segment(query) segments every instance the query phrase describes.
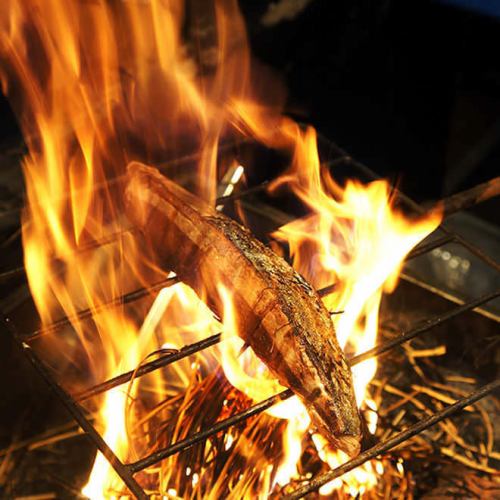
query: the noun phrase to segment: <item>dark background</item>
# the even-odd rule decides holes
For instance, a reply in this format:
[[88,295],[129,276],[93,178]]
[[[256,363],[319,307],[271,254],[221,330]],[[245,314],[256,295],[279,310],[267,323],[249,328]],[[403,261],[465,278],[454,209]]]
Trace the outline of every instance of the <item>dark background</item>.
[[[293,20],[285,20],[272,27],[263,27],[259,20],[269,7],[269,1],[241,1],[248,21],[253,51],[259,59],[278,69],[284,75],[289,91],[289,110],[315,125],[320,131],[380,174],[399,180],[403,190],[419,199],[436,198],[464,189],[497,174],[500,149],[500,56],[500,32],[499,19],[489,14],[500,13],[500,1],[457,0],[445,2],[422,0],[313,0]],[[476,9],[457,8],[456,4],[474,4]]]

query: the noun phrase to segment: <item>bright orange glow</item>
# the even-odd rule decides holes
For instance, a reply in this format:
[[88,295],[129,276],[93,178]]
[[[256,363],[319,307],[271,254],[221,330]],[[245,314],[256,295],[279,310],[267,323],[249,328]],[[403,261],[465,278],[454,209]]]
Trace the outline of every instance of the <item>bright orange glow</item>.
[[[376,344],[380,299],[395,288],[402,263],[409,251],[439,224],[437,213],[414,221],[395,210],[388,182],[336,184],[330,171],[319,162],[315,129],[301,127],[281,113],[279,93],[267,74],[252,75],[245,25],[235,0],[192,3],[205,11],[190,14],[216,26],[212,47],[198,47],[204,29],[187,17],[183,0],[74,1],[70,0],[4,0],[0,9],[1,78],[3,91],[9,96],[18,115],[29,151],[23,163],[26,186],[26,206],[23,216],[23,246],[30,288],[44,327],[64,316],[72,317],[72,328],[43,339],[40,347],[69,356],[74,367],[85,373],[84,380],[72,381],[68,389],[74,390],[136,368],[160,350],[177,349],[223,330],[220,348],[205,351],[112,391],[88,405],[99,410],[99,430],[120,459],[129,463],[163,444],[177,441],[207,424],[197,419],[219,400],[209,397],[211,389],[221,397],[221,419],[250,401],[260,401],[284,390],[250,348],[245,349],[234,322],[234,304],[229,290],[219,287],[225,314],[220,322],[193,291],[181,282],[135,302],[106,307],[115,298],[166,278],[170,270],[160,268],[143,238],[132,230],[123,213],[123,190],[127,165],[133,161],[162,165],[169,176],[187,184],[193,192],[209,202],[232,192],[246,170],[234,160],[229,170],[218,171],[219,142],[230,134],[253,139],[290,157],[290,169],[272,183],[270,192],[288,188],[309,208],[309,215],[278,229],[273,236],[290,247],[294,267],[317,289],[336,282],[335,291],[324,299],[330,311],[344,311],[333,317],[339,341],[351,355],[361,353]],[[206,459],[201,466],[183,457],[171,456],[160,466],[146,470],[138,480],[161,495],[219,496],[266,498],[271,491],[299,477],[304,444],[312,440],[320,459],[332,468],[346,459],[310,427],[310,419],[302,403],[295,396],[268,410],[242,430],[230,430],[221,444],[210,440],[195,455]],[[127,492],[103,456],[98,455],[84,493],[91,498],[119,498]],[[374,487],[383,464],[373,461],[321,489],[323,495],[339,489],[354,496]],[[368,360],[353,369],[358,406],[375,408],[368,387],[377,370],[376,360]],[[197,152],[194,170],[163,162],[193,151]],[[219,450],[226,454],[222,470],[215,474],[208,464]],[[91,309],[91,319],[75,319],[76,312]],[[111,234],[118,236],[103,246],[97,244]],[[77,343],[79,355],[66,347]],[[374,420],[367,423],[373,433],[377,427]],[[234,389],[224,382],[219,366]]]

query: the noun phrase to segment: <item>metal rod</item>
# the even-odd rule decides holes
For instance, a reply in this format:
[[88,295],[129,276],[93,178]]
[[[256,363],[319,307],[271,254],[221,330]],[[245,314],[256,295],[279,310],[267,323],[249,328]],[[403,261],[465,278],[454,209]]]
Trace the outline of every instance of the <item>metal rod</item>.
[[356,468],[369,460],[374,458],[415,436],[439,422],[454,415],[460,411],[483,398],[494,391],[500,388],[500,379],[488,384],[464,397],[428,418],[411,426],[407,429],[398,433],[392,437],[372,447],[346,463],[309,481],[306,485],[297,489],[289,495],[285,497],[288,500],[297,500],[303,497],[309,493],[316,490],[325,484]]
[[136,370],[132,370],[119,375],[82,392],[78,393],[73,396],[77,401],[82,401],[125,383],[129,381],[133,378],[138,378],[157,369],[166,366],[214,345],[220,342],[221,338],[221,333],[217,333],[201,341],[185,346],[176,352],[161,355],[156,359],[142,365]]
[[405,260],[410,260],[417,257],[427,253],[432,250],[439,247],[452,242],[456,239],[454,235],[447,235],[427,243],[421,244],[414,248],[408,255]]
[[[117,241],[119,239],[125,234],[132,234],[138,231],[138,229],[132,226],[131,228],[116,232],[108,235],[102,238],[80,246],[76,249],[75,254],[77,255],[103,246]],[[0,273],[0,283],[7,281],[13,278],[18,276],[22,276],[26,277],[26,270],[24,266],[20,266],[20,267],[7,271]]]
[[172,277],[163,280],[147,288],[141,288],[123,295],[101,304],[93,308],[88,308],[70,316],[66,316],[54,322],[35,331],[22,339],[27,342],[34,340],[42,336],[56,331],[69,324],[89,318],[103,310],[132,302],[164,288],[173,285],[179,281],[177,277]]
[[350,361],[351,366],[355,365],[372,357],[379,356],[389,351],[393,348],[414,338],[420,334],[453,318],[465,312],[472,310],[481,305],[500,296],[500,289],[494,292],[484,295],[472,301],[455,308],[444,314],[426,320],[414,328],[389,341],[374,347],[365,352],[354,357]]
[[478,247],[465,239],[460,235],[457,234],[446,228],[441,223],[441,229],[446,231],[449,235],[454,234],[455,241],[463,246],[470,252],[475,255],[492,268],[498,272],[500,272],[500,263],[497,262]]
[[147,500],[147,496],[140,486],[134,478],[132,473],[127,466],[123,464],[104,440],[87,417],[82,409],[65,391],[53,378],[46,366],[30,346],[21,340],[9,319],[1,314],[1,323],[5,329],[10,333],[14,341],[30,362],[33,367],[43,379],[51,390],[64,405],[69,412],[86,434],[103,454],[131,492],[139,499]]
[[198,443],[207,439],[213,435],[246,420],[251,417],[260,413],[283,400],[287,399],[293,395],[292,391],[288,389],[259,403],[248,408],[242,412],[219,422],[207,429],[175,443],[169,447],[160,450],[146,457],[128,465],[130,471],[135,473],[144,469],[168,457]]
[[[219,422],[214,426],[194,434],[129,465],[134,472],[145,469],[159,461],[202,441],[223,430],[225,430],[267,409],[281,401],[293,396],[292,390],[287,390],[250,407],[244,411]],[[415,328],[393,340],[373,348],[366,352],[352,358],[348,361],[351,367],[362,362],[369,358],[378,356],[430,329],[460,314],[473,309],[481,304],[494,298],[500,296],[500,289],[495,292],[485,295],[467,304],[462,305],[443,315],[438,316],[426,321],[422,325]]]
[[500,176],[499,176],[472,188],[450,196],[442,200],[442,205],[444,216],[448,216],[458,211],[463,210],[500,195]]
[[[74,395],[76,400],[81,401],[97,395],[110,389],[130,381],[133,377],[138,378],[157,369],[168,365],[172,363],[194,354],[220,342],[222,334],[219,332],[205,339],[186,346],[174,353],[171,352],[160,355],[157,359],[143,364],[140,368],[119,375]],[[334,290],[336,285],[332,284],[318,291],[320,297],[326,296]]]
[[[454,295],[436,287],[412,275],[410,275],[403,271],[399,274],[402,280],[419,287],[456,305],[462,305],[467,302],[463,299],[459,298]],[[494,313],[493,310],[488,310],[481,306],[479,306],[473,310],[478,314],[479,314],[497,323],[500,323],[500,315]]]
[[21,266],[16,268],[0,273],[0,283],[2,283],[11,279],[17,277],[25,275],[25,270],[24,266]]

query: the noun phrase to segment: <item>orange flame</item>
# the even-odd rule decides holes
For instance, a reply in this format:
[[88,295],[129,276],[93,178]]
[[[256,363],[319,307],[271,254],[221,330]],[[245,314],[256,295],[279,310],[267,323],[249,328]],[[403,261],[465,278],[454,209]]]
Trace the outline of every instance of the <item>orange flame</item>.
[[[39,348],[65,354],[67,342],[77,342],[87,356],[69,356],[72,364],[87,374],[87,380],[73,381],[71,389],[133,369],[160,347],[177,348],[215,333],[221,326],[191,289],[180,283],[126,307],[106,308],[109,300],[167,277],[123,217],[122,187],[127,164],[135,160],[153,164],[197,148],[197,172],[188,179],[192,191],[209,201],[217,197],[219,143],[229,129],[290,154],[292,161],[288,172],[273,183],[271,191],[288,187],[311,210],[308,216],[280,228],[273,237],[290,245],[294,267],[317,288],[336,282],[337,288],[325,301],[331,311],[344,311],[335,320],[339,341],[353,355],[367,350],[376,343],[379,304],[383,293],[393,291],[406,254],[439,224],[438,215],[411,221],[393,208],[388,184],[381,180],[365,186],[351,180],[342,189],[319,162],[314,129],[303,129],[279,112],[280,98],[260,72],[261,93],[252,74],[244,23],[235,0],[198,3],[187,39],[184,33],[186,18],[184,2],[158,0],[121,2],[53,0],[4,0],[0,9],[3,92],[9,96],[17,112],[29,150],[23,164],[26,183],[26,207],[23,217],[23,244],[29,285],[43,325],[49,325],[64,314],[71,318],[76,339],[68,332],[40,342]],[[225,476],[214,478],[209,487],[214,496],[228,488],[237,496],[265,496],[277,485],[283,485],[300,475],[298,467],[311,422],[302,404],[294,397],[268,410],[268,415],[287,421],[281,460],[269,461],[251,441],[268,431],[260,420],[238,439],[227,433],[225,449],[229,454]],[[119,387],[109,392],[100,405],[100,425],[107,443],[124,462],[143,456],[151,446],[140,432],[150,414],[162,411],[164,399],[198,396],[199,379],[189,360],[183,360],[162,373],[131,384],[128,392]],[[231,293],[220,287],[225,306],[223,341],[219,353],[204,353],[197,358],[197,366],[214,368],[219,361],[229,382],[255,402],[284,390],[249,349],[243,350],[234,323]],[[123,495],[123,486],[103,457],[98,455],[84,493],[92,498],[111,498]],[[374,486],[379,463],[352,472],[342,484],[338,481],[321,490],[324,494],[341,487],[354,496]],[[378,367],[373,359],[353,368],[358,405],[372,405],[367,388]],[[172,457],[162,471],[155,487],[167,495],[179,491],[181,462]],[[346,459],[334,450],[329,450],[320,435],[311,435],[321,459],[332,467]],[[243,477],[231,475],[237,454],[263,466],[246,467]],[[204,470],[189,470],[192,488],[202,494]],[[229,175],[222,194],[228,194],[244,172],[240,166]],[[144,386],[152,395],[144,407],[134,404]],[[76,312],[90,308],[92,320],[74,320]],[[180,179],[186,173],[172,165],[167,173]],[[174,436],[183,434],[181,416],[174,428]],[[206,33],[208,46],[193,56]],[[112,241],[95,249],[110,234],[117,235]]]

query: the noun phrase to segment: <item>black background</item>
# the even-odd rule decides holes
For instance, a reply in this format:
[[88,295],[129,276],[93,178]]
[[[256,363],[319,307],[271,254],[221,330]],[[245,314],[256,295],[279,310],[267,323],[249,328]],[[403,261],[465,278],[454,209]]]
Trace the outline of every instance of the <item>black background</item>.
[[500,27],[497,19],[427,0],[312,0],[301,14],[270,29],[262,28],[257,21],[270,2],[252,0],[241,2],[248,22],[253,52],[260,59],[278,70],[284,77],[289,90],[288,109],[314,124],[323,133],[380,174],[398,179],[404,191],[418,199],[435,198],[458,191],[490,178],[498,173],[499,145],[498,119],[500,107]]

